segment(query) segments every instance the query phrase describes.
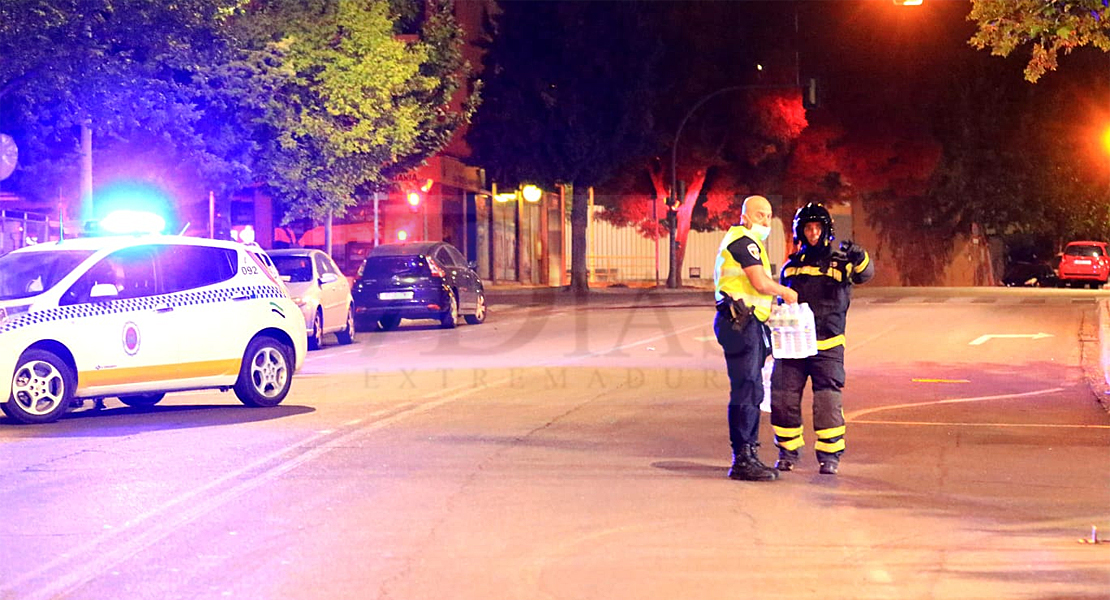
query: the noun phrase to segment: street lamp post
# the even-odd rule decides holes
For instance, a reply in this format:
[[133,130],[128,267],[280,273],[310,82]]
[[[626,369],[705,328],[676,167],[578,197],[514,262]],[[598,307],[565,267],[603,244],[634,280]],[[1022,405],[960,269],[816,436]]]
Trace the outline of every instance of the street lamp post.
[[[677,171],[677,149],[681,134],[687,121],[697,109],[714,97],[729,92],[743,90],[768,89],[796,89],[800,87],[800,82],[793,84],[756,84],[728,86],[715,91],[703,97],[691,107],[681,120],[672,144],[670,193],[673,197],[673,204],[670,208],[670,213],[676,213],[682,201],[678,198]],[[670,272],[668,279],[668,287],[672,288],[677,286],[676,243],[676,220],[668,220],[673,224],[669,224],[671,236]]]
[[670,234],[670,249],[669,253],[670,271],[667,284],[667,288],[674,288],[678,286],[677,259],[677,211],[683,199],[678,199],[677,172],[676,162],[677,158],[677,148],[681,134],[687,121],[698,108],[714,97],[729,92],[738,90],[758,88],[777,87],[781,86],[747,85],[738,85],[722,88],[703,97],[691,107],[681,120],[672,145],[670,194],[672,198],[672,202],[668,212],[673,213],[674,219],[668,214],[668,227]]

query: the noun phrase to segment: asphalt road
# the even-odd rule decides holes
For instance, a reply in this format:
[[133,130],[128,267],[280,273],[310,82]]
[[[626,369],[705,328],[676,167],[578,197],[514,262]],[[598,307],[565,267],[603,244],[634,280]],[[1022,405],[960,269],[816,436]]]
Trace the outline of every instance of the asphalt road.
[[[429,322],[408,322],[395,332],[358,334],[358,344],[313,351],[285,403],[273,409],[250,409],[217,392],[176,394],[145,413],[108,400],[105,411],[82,410],[52,425],[26,427],[0,421],[0,600],[133,598],[384,599],[960,598],[1110,599],[1110,544],[1088,544],[1093,526],[1110,539],[1110,419],[1088,381],[1099,374],[1095,292],[1051,290],[863,290],[849,315],[846,452],[839,477],[817,475],[810,425],[801,468],[770,484],[727,480],[726,380],[705,294],[599,294],[586,305],[552,294],[495,294],[488,323],[444,332]],[[769,426],[765,424],[763,458],[773,460]]]

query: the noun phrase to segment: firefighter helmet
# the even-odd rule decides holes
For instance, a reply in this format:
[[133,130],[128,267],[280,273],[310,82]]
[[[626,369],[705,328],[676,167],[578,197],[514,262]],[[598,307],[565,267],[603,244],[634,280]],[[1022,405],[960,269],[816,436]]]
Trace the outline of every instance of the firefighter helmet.
[[820,223],[822,227],[822,234],[818,243],[818,247],[828,247],[835,237],[832,217],[826,208],[820,204],[811,202],[800,208],[794,216],[793,225],[794,241],[799,243],[804,247],[810,247],[804,233],[805,224],[812,222]]

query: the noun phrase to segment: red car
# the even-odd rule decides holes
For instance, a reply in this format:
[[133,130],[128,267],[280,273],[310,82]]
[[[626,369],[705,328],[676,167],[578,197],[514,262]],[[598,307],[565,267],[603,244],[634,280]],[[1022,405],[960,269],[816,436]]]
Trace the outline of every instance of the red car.
[[1075,241],[1067,244],[1061,257],[1058,269],[1060,285],[1064,286],[1088,284],[1092,289],[1105,285],[1110,275],[1110,259],[1107,255],[1107,243],[1095,241]]

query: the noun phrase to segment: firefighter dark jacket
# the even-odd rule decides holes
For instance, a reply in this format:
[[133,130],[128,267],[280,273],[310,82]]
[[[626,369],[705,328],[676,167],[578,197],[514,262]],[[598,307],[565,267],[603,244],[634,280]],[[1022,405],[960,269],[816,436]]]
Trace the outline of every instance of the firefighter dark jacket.
[[825,350],[844,344],[846,314],[850,304],[852,285],[866,282],[874,276],[874,265],[866,251],[852,242],[843,242],[836,251],[821,253],[803,250],[790,255],[781,272],[780,283],[798,292],[798,303],[808,303],[814,314],[818,350]]

